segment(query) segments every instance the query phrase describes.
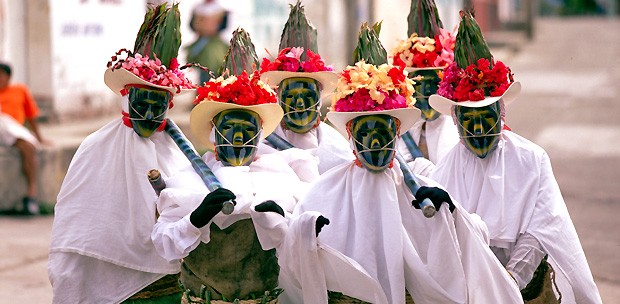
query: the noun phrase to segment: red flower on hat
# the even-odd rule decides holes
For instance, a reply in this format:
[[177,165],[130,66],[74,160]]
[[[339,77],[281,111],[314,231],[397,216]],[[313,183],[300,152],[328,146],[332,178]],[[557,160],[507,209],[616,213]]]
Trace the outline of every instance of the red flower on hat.
[[230,76],[226,78],[222,76],[204,83],[204,85],[197,88],[197,97],[194,102],[194,105],[206,100],[228,103],[232,103],[244,106],[248,106],[269,103],[277,103],[277,98],[275,92],[260,80],[259,72],[255,71],[250,77],[245,70],[240,76]]
[[482,100],[487,96],[495,97],[503,95],[513,81],[511,71],[503,62],[499,61],[494,62],[493,68],[487,59],[481,58],[475,63],[470,65],[464,69],[458,67],[457,63],[452,63],[444,70],[443,77],[436,93],[455,102],[468,101],[478,101]]
[[322,58],[317,54],[308,49],[306,52],[309,59],[305,61],[301,61],[301,56],[305,50],[301,47],[295,47],[291,48],[289,47],[281,50],[276,58],[272,61],[266,58],[263,58],[260,68],[261,72],[272,71],[306,72],[330,71],[334,70],[330,66],[326,66]]
[[416,102],[412,96],[414,92],[413,84],[413,80],[407,78],[403,71],[404,67],[385,64],[378,66],[373,65],[360,61],[353,66],[349,66],[342,71],[337,86],[337,90],[332,97],[333,99],[333,111],[341,112],[377,111],[404,108],[412,106]]

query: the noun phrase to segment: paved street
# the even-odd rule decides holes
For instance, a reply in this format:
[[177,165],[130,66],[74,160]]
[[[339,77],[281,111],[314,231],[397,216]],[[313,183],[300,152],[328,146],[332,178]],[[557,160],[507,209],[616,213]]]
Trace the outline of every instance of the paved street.
[[[620,213],[620,90],[620,19],[577,18],[573,19],[542,19],[537,21],[534,40],[527,44],[519,46],[517,51],[502,49],[494,53],[497,59],[503,61],[512,68],[516,80],[521,81],[523,86],[522,94],[515,102],[507,107],[507,122],[513,130],[542,146],[550,156],[555,173],[605,304],[620,303],[620,221],[616,213]],[[20,218],[0,216],[0,286],[0,303],[50,303],[52,294],[47,277],[47,251],[53,217]],[[68,142],[65,132],[70,131],[80,138],[101,126],[106,120],[88,124],[43,127],[44,133],[57,143]]]

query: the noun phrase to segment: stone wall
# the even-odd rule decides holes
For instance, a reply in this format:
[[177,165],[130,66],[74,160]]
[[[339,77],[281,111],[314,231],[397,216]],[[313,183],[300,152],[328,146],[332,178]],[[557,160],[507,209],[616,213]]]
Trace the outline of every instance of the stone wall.
[[[40,202],[48,204],[55,204],[57,195],[63,180],[70,161],[75,152],[75,148],[62,149],[60,148],[44,148],[38,151],[37,155],[39,163],[38,182],[38,194],[37,198]],[[21,157],[17,149],[10,147],[0,147],[0,168],[2,168],[2,173],[0,176],[0,210],[4,210],[11,209],[15,207],[21,208],[21,202],[26,190],[26,179],[22,170]]]

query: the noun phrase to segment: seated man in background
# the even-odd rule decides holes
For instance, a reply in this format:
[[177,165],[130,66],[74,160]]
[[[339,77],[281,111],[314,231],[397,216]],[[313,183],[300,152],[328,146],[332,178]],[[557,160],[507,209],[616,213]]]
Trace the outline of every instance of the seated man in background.
[[[11,67],[5,63],[0,63],[0,146],[13,147],[17,148],[21,154],[23,171],[27,182],[27,189],[22,201],[23,205],[20,211],[23,214],[31,215],[39,213],[39,206],[36,200],[37,192],[37,180],[38,162],[36,156],[36,152],[39,144],[44,144],[49,143],[42,138],[38,127],[37,118],[39,114],[39,110],[35,101],[27,87],[23,85],[15,84],[11,85],[10,80],[12,73]],[[30,131],[23,125],[26,121],[30,127]]]

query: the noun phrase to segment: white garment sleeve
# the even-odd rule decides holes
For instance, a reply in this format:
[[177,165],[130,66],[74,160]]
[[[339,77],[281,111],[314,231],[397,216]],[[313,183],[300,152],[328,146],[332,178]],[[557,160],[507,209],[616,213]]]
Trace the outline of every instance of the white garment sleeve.
[[159,255],[169,261],[179,260],[185,257],[202,242],[208,243],[210,239],[210,223],[199,229],[192,224],[189,220],[191,213],[202,200],[205,194],[199,193],[191,193],[166,189],[161,192],[157,203],[160,215],[155,225],[151,234],[151,239]]
[[535,271],[544,257],[545,255],[539,242],[530,233],[525,233],[519,237],[513,250],[510,256],[510,259],[505,268],[510,272],[517,282],[519,289],[525,288],[532,278]]
[[431,161],[423,157],[418,157],[409,162],[408,160],[408,164],[412,171],[414,173],[417,175],[421,175],[426,177],[430,177],[430,175],[435,166]]

